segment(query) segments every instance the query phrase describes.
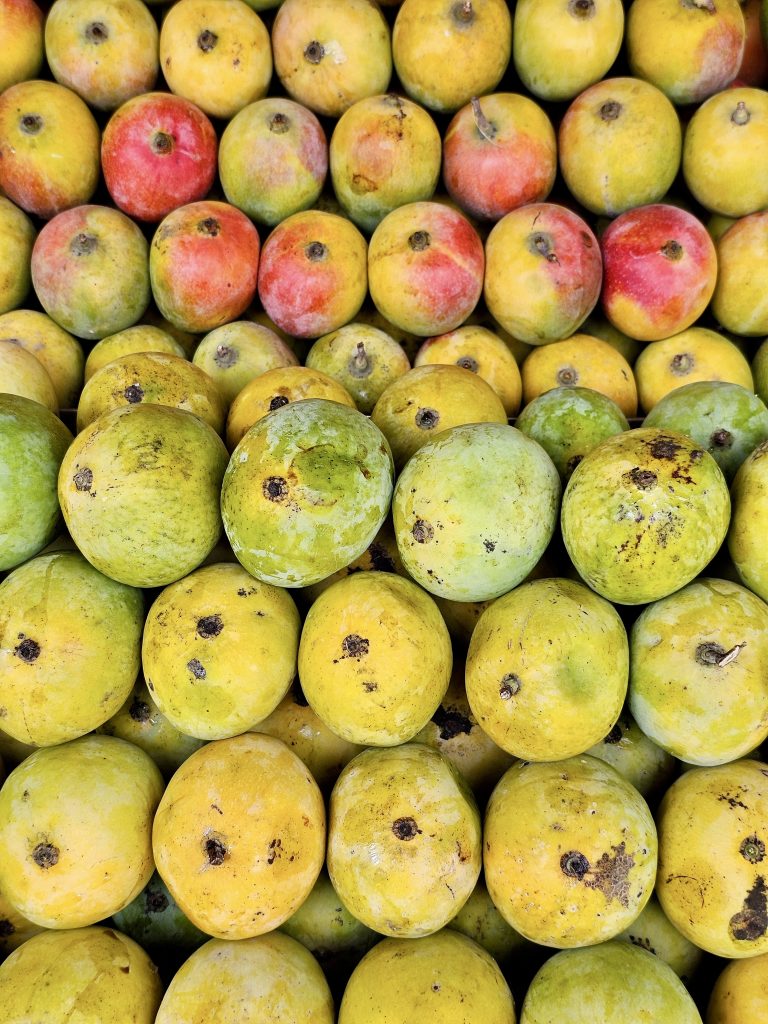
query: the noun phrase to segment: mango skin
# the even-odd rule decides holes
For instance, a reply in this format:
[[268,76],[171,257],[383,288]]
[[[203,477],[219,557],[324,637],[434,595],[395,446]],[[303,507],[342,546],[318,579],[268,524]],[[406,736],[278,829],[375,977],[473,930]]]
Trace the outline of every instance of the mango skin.
[[279,931],[235,942],[213,939],[203,945],[186,960],[171,980],[158,1011],[155,1024],[205,1024],[214,1020],[222,1024],[251,1021],[269,1021],[275,1024],[293,1024],[302,1020],[316,1024],[334,1024],[333,1000],[322,970],[311,953],[297,941]]
[[715,555],[728,530],[730,502],[726,481],[712,456],[682,434],[651,427],[630,430],[605,440],[576,467],[564,491],[561,513],[561,530],[566,549],[581,578],[602,596],[615,603],[633,605],[659,600],[691,581]]
[[221,508],[224,526],[235,555],[250,574],[265,582],[288,587],[300,587],[315,583],[348,564],[369,546],[388,513],[392,491],[393,463],[387,440],[376,426],[355,409],[324,399],[308,399],[273,410],[246,433],[232,455],[222,483]]
[[96,568],[120,582],[139,587],[164,586],[184,576],[202,562],[218,541],[222,527],[219,506],[220,486],[229,457],[224,444],[211,427],[189,411],[156,405],[136,404],[109,411],[85,428],[69,448],[60,467],[58,489],[63,515],[75,543]]
[[323,865],[326,834],[325,809],[320,789],[299,758],[280,740],[263,734],[249,733],[209,743],[190,756],[170,780],[154,818],[152,842],[156,867],[181,910],[192,923],[210,935],[226,939],[245,939],[268,932],[283,923],[308,896]]
[[0,887],[13,904],[32,922],[47,928],[68,929],[95,924],[129,903],[145,885],[153,871],[151,840],[152,819],[164,787],[162,776],[150,757],[134,745],[113,737],[91,734],[65,743],[35,751],[9,775],[0,791],[0,838],[5,854],[0,866]]
[[145,952],[134,940],[114,929],[101,926],[92,926],[56,932],[50,931],[34,936],[0,965],[0,1003],[3,1007],[3,1024],[26,1024],[31,1020],[46,1024],[152,1024],[163,993],[157,969]]
[[672,968],[677,975],[687,984],[693,979],[696,970],[704,955],[703,951],[680,933],[665,915],[656,897],[652,896],[636,920],[617,936],[617,940],[625,941],[647,950],[658,957]]
[[39,403],[19,395],[0,394],[0,571],[12,569],[41,551],[55,536],[62,519],[56,490],[59,467],[66,451],[73,439],[72,434],[59,418]]
[[768,1013],[768,953],[742,960],[732,961],[726,965],[717,978],[711,993],[706,1012],[706,1024],[741,1024],[745,1021],[758,1021],[764,1019]]
[[385,935],[415,939],[440,930],[459,910],[474,889],[482,865],[480,813],[466,783],[445,756],[424,744],[412,742],[389,748],[368,748],[352,760],[340,774],[330,798],[327,867],[332,883],[349,911],[367,926]]
[[656,876],[657,838],[655,825],[646,801],[614,768],[586,754],[563,760],[537,763],[518,762],[505,773],[492,794],[486,812],[484,835],[484,875],[492,900],[509,924],[527,938],[544,946],[567,948],[589,945],[613,938],[637,917],[652,893]]
[[645,1024],[663,1021],[667,1024],[702,1024],[701,1017],[691,997],[672,969],[648,951],[623,942],[611,941],[585,949],[563,951],[550,958],[536,974],[528,990],[521,1011],[520,1024],[549,1024],[553,1021],[567,1021],[571,1024],[624,1024],[628,1021]]
[[470,938],[449,929],[416,941],[394,938],[384,939],[369,951],[354,970],[345,989],[339,1010],[338,1024],[404,1024],[411,1021],[423,1020],[435,1024],[456,1024],[459,1020],[495,1024],[515,1024],[516,1018],[513,997],[501,971],[492,956]]
[[659,837],[659,865],[656,892],[662,908],[671,922],[693,943],[714,955],[737,959],[768,953],[768,920],[765,877],[766,817],[768,813],[768,764],[752,759],[741,759],[721,766],[692,768],[679,777],[666,791],[657,814]]
[[183,951],[190,952],[207,941],[209,937],[189,922],[177,905],[159,874],[155,871],[147,884],[131,903],[111,916],[115,926],[139,944],[151,955],[167,953],[177,954]]
[[133,686],[140,667],[140,648],[144,611],[142,592],[114,581],[98,571],[77,551],[59,551],[40,555],[18,567],[0,583],[0,718],[3,730],[21,742],[47,747],[87,734],[104,722],[120,707]]
[[764,600],[768,602],[768,557],[765,544],[766,525],[768,521],[768,441],[763,441],[745,460],[734,478],[731,491],[733,508],[727,540],[728,550],[742,583]]
[[538,561],[552,537],[556,523],[561,488],[557,470],[543,448],[514,427],[500,423],[472,423],[444,430],[410,457],[397,482],[392,505],[395,534],[403,563],[412,578],[432,594],[457,601],[479,601],[500,596],[522,581]]
[[324,591],[310,607],[303,625],[298,655],[298,669],[304,693],[315,711],[336,734],[351,742],[363,745],[392,746],[412,739],[432,716],[448,687],[452,665],[452,650],[449,632],[432,597],[410,580],[392,573],[361,571],[343,578]]

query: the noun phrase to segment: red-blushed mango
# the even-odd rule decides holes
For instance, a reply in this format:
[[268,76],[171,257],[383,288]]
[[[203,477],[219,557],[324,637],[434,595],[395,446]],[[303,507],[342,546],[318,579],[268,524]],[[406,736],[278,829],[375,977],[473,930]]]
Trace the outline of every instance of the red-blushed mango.
[[623,707],[629,676],[629,645],[626,631],[615,607],[578,581],[554,578],[529,581],[496,599],[481,615],[472,634],[466,659],[466,687],[469,704],[481,728],[502,748],[513,756],[532,761],[561,760],[584,752],[612,729]]
[[[332,883],[348,910],[368,927],[385,935],[412,938],[424,937],[442,929],[468,899],[481,870],[481,824],[477,806],[465,780],[447,758],[434,748],[415,742],[384,748],[368,748],[347,764],[338,779],[330,796],[327,865]],[[365,858],[359,855],[360,848],[367,851]]]
[[44,58],[44,15],[39,5],[33,0],[3,0],[0,4],[0,50],[4,55],[3,71],[0,75],[0,92],[17,83],[36,78],[42,66]]
[[79,433],[66,453],[59,472],[59,500],[70,533],[83,554],[107,576],[136,587],[166,586],[193,570],[210,554],[221,534],[222,524],[219,506],[220,487],[229,456],[223,442],[209,425],[190,412],[165,406],[139,403],[109,411]]
[[747,457],[735,475],[732,485],[733,508],[727,540],[728,550],[741,582],[761,598],[768,603],[768,556],[765,541],[768,518],[768,441],[764,441]]
[[114,112],[104,128],[101,145],[101,163],[107,190],[118,208],[134,219],[157,223],[175,208],[205,198],[213,183],[216,171],[218,142],[214,127],[206,115],[190,101],[168,92],[147,91],[126,101]]
[[717,257],[714,244],[704,225],[689,212],[662,202],[628,210],[611,222],[601,237],[604,271],[601,300],[604,313],[615,327],[639,341],[656,341],[689,328],[704,312],[714,292],[717,275]]
[[171,979],[160,1006],[154,1024],[194,1024],[210,1018],[233,1021],[261,1020],[279,1024],[292,1024],[299,1021],[310,1021],[314,1024],[334,1024],[334,1011],[332,995],[322,970],[314,956],[298,941],[280,932],[235,941],[211,940],[192,953]]
[[248,733],[239,736],[210,742],[191,755],[170,780],[155,815],[152,842],[156,867],[180,908],[193,924],[216,938],[246,939],[275,929],[287,919],[309,895],[323,864],[326,834],[325,809],[319,788],[301,760],[280,740],[264,734]]
[[47,220],[62,211],[88,202],[96,191],[99,175],[99,129],[93,114],[83,100],[68,88],[54,82],[33,79],[10,86],[0,96],[0,186],[8,197],[26,212]]
[[159,73],[158,39],[159,35],[157,23],[145,4],[137,0],[121,0],[105,5],[98,0],[57,0],[51,7],[45,22],[45,56],[51,72],[56,81],[77,93],[90,107],[100,110],[112,110],[132,97],[153,89]]
[[243,314],[255,297],[260,253],[260,239],[256,228],[246,215],[230,204],[214,200],[202,200],[176,208],[163,219],[154,234],[149,250],[149,272],[153,297],[161,314],[178,328],[193,332],[209,331]]
[[299,587],[318,582],[362,554],[379,530],[389,510],[393,483],[393,463],[387,440],[377,426],[356,409],[325,399],[307,399],[277,408],[262,418],[246,434],[232,454],[221,488],[221,508],[225,529],[236,557],[254,577],[279,586]]
[[604,440],[578,464],[565,487],[561,511],[561,529],[565,547],[580,577],[602,596],[617,604],[645,604],[665,597],[691,581],[715,556],[728,530],[730,507],[728,485],[714,458],[686,436],[659,428],[645,427],[626,431]]
[[9,340],[26,349],[38,359],[48,371],[56,393],[59,408],[66,409],[75,407],[83,383],[84,367],[84,352],[80,341],[62,328],[45,313],[32,309],[15,309],[0,315],[0,340]]
[[215,563],[201,567],[165,589],[155,599],[146,618],[142,643],[142,662],[146,679],[158,708],[180,733],[203,739],[220,739],[251,730],[278,706],[295,676],[300,624],[296,605],[288,591],[254,580],[238,563]]
[[498,597],[519,584],[537,564],[553,535],[556,526],[561,488],[558,472],[543,448],[507,423],[470,423],[446,429],[415,451],[398,478],[392,504],[395,533],[402,561],[409,574],[431,594],[457,601],[478,601]]
[[128,904],[146,884],[153,871],[151,837],[152,821],[164,787],[162,775],[148,754],[131,744],[113,737],[90,734],[71,741],[35,751],[12,771],[0,791],[0,839],[5,853],[0,866],[0,887],[10,901],[30,920],[47,928],[70,929],[97,923]]
[[263,307],[275,324],[293,337],[315,338],[339,328],[353,319],[361,307],[367,292],[367,242],[354,223],[339,215],[319,210],[309,210],[294,214],[279,223],[265,240],[259,268],[258,293]]
[[763,89],[743,87],[725,90],[713,96],[695,110],[687,126],[683,145],[682,164],[685,183],[696,200],[710,212],[737,218],[760,211],[768,205],[768,188],[758,175],[753,175],[754,168],[768,158],[768,96]]
[[553,389],[578,386],[596,391],[613,402],[625,417],[634,417],[637,412],[637,387],[633,369],[618,349],[605,340],[582,333],[576,333],[566,339],[535,347],[525,358],[521,371],[524,408]]
[[739,959],[764,954],[768,949],[768,914],[766,907],[765,859],[767,838],[765,821],[768,814],[768,766],[759,760],[743,759],[712,767],[696,767],[682,774],[667,790],[658,809],[659,857],[657,896],[667,917],[688,939],[702,949],[717,956]]
[[739,1024],[743,1021],[757,1021],[765,1018],[768,1013],[768,953],[746,959],[731,961],[720,972],[711,991],[706,1012],[706,1024]]
[[645,346],[635,362],[634,371],[641,407],[648,414],[666,397],[692,382],[728,382],[754,393],[754,383],[749,363],[742,351],[732,340],[717,332],[705,327],[693,326]]
[[[661,201],[672,185],[680,167],[682,144],[682,131],[679,117],[671,101],[656,87],[640,79],[628,77],[616,77],[600,81],[586,89],[574,99],[561,121],[558,133],[558,154],[562,175],[571,194],[592,213],[612,217],[631,208]],[[636,155],[632,161],[626,159],[627,147],[632,147]]]
[[693,0],[687,3],[676,0],[635,0],[627,14],[625,36],[629,66],[633,74],[656,85],[676,104],[682,105],[699,103],[728,86],[738,75],[744,50],[746,30],[739,0]]
[[23,742],[47,747],[87,734],[105,722],[119,708],[129,694],[139,670],[144,605],[140,592],[105,576],[92,567],[79,552],[62,550],[39,555],[19,566],[0,583],[0,702],[4,732]]
[[450,197],[469,215],[484,220],[496,221],[522,204],[545,201],[552,188],[557,170],[557,154],[555,133],[550,119],[541,107],[527,96],[514,93],[494,93],[472,101],[456,113],[448,126],[443,143],[443,180]]
[[303,692],[312,707],[334,733],[353,743],[370,746],[391,746],[411,740],[435,712],[448,687],[452,665],[452,649],[448,630],[432,597],[406,577],[391,573],[360,571],[339,580],[322,592],[309,608],[303,625],[298,654],[298,670]]
[[162,986],[157,968],[139,944],[113,928],[97,925],[88,927],[45,932],[32,938],[0,965],[0,996],[5,1024],[26,1024],[31,1015],[40,1020],[53,1017],[68,1024],[117,1024],[130,1019],[133,1024],[153,1024],[162,994]]
[[389,93],[363,99],[352,105],[336,123],[330,142],[330,166],[334,192],[345,213],[363,230],[372,231],[390,210],[407,203],[432,199],[439,178],[442,152],[440,132],[428,112],[408,98]]
[[768,605],[744,587],[730,581],[701,577],[671,595],[645,607],[632,626],[629,707],[633,716],[648,737],[682,761],[697,765],[714,765],[732,761],[753,751],[768,737],[768,690],[764,684],[768,671]]
[[764,337],[768,332],[768,211],[761,211],[740,218],[727,229],[717,241],[718,277],[712,300],[712,313],[724,330],[748,337]]
[[447,205],[431,201],[405,204],[388,213],[379,224],[371,236],[368,253],[368,278],[371,297],[381,315],[404,330],[420,336],[430,336],[455,329],[472,313],[482,293],[485,258],[480,236],[465,215]]
[[328,145],[324,130],[316,115],[306,107],[285,97],[268,97],[247,105],[228,122],[221,135],[218,158],[221,184],[228,201],[257,221],[273,226],[295,213],[313,206],[320,196],[328,170]]
[[613,767],[584,753],[564,760],[534,763],[518,762],[507,771],[492,793],[486,811],[484,834],[484,867],[486,883],[494,903],[510,925],[527,938],[545,946],[564,948],[592,945],[614,937],[636,918],[653,892],[657,861],[657,837],[653,818],[645,800]]
[[737,81],[748,86],[764,87],[768,79],[768,52],[765,46],[762,31],[762,0],[746,0],[741,4],[745,22],[746,31],[744,52],[738,74]]
[[602,257],[597,239],[585,221],[566,207],[550,203],[527,204],[505,215],[492,228],[485,245],[486,264],[484,295],[489,312],[512,336],[534,346],[566,338],[578,329],[597,303],[602,280]]
[[512,43],[512,18],[505,0],[465,0],[449,4],[441,0],[404,0],[397,13],[393,29],[392,48],[395,69],[407,95],[429,109],[445,113],[457,111],[474,97],[491,93],[499,83],[509,63]]
[[266,93],[271,80],[273,66],[269,32],[259,15],[240,0],[218,0],[213,6],[206,0],[182,0],[167,11],[161,26],[159,40],[159,56],[163,75],[171,91],[190,100],[211,117],[230,119],[247,104],[262,98]]
[[37,298],[45,311],[59,326],[77,337],[93,341],[131,326],[140,319],[150,301],[150,277],[148,265],[148,244],[138,225],[118,209],[103,205],[85,204],[61,212],[48,221],[37,236],[31,255],[31,276]]
[[346,0],[343,19],[335,0],[283,0],[273,22],[272,36],[275,70],[282,86],[293,99],[318,114],[338,118],[356,101],[385,92],[393,69],[389,26],[378,6],[365,0]]
[[618,54],[624,31],[624,10],[621,0],[571,0],[565,4],[560,0],[519,0],[515,7],[513,30],[513,55],[514,67],[526,89],[543,100],[558,101],[570,99],[606,75]]
[[406,1024],[411,1020],[428,1020],[433,1024],[454,1024],[456,1020],[482,1021],[486,1024],[515,1024],[516,1019],[513,996],[501,970],[493,957],[469,937],[448,929],[415,942],[396,938],[384,939],[365,955],[355,968],[344,991],[339,1009],[338,1024]]
[[702,1024],[701,1016],[692,997],[671,968],[649,951],[624,942],[609,941],[585,949],[565,950],[548,959],[534,977],[526,993],[519,1024],[547,1024],[554,1020],[566,1020],[571,1024],[594,1024],[598,1020],[607,1024],[621,1024],[628,1020],[663,1021],[667,1024]]

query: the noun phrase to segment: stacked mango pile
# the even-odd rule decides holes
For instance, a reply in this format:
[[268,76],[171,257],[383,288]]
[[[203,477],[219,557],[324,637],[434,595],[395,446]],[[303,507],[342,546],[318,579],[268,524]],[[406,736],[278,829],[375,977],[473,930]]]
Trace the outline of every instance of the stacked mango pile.
[[388,0],[53,0],[0,0],[0,779],[0,1003],[4,1024],[231,1021],[450,1022],[739,1024],[768,1017],[768,407],[768,60],[760,0]]

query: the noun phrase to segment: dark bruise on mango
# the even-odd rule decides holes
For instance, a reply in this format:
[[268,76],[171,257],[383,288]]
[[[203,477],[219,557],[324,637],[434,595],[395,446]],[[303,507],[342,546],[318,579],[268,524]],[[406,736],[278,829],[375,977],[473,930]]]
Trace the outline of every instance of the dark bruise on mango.
[[453,739],[462,734],[470,735],[473,726],[470,719],[458,707],[440,705],[432,716],[432,720],[438,728],[440,739],[445,741]]
[[729,922],[729,931],[734,940],[741,941],[754,941],[762,937],[768,930],[768,890],[763,876],[758,876],[746,896],[741,910],[732,916]]
[[614,854],[603,853],[590,873],[590,878],[584,883],[588,888],[600,890],[608,903],[615,899],[624,907],[629,907],[629,873],[635,862],[633,857],[626,852],[626,844],[622,841],[619,845],[610,847]]

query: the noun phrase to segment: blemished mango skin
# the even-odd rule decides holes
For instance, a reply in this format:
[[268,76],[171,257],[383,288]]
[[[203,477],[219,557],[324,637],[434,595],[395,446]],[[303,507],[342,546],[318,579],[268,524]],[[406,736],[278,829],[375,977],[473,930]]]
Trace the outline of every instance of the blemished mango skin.
[[717,766],[693,768],[681,775],[666,791],[657,814],[659,837],[659,868],[656,892],[664,912],[680,932],[705,951],[733,959],[752,957],[768,952],[768,921],[765,878],[766,818],[768,811],[768,767],[764,762],[748,758]]
[[474,940],[449,929],[444,930],[415,942],[406,939],[386,938],[371,949],[355,968],[346,987],[339,1010],[339,1024],[404,1024],[408,1021],[425,1019],[436,1024],[454,1024],[457,1020],[482,1021],[486,1024],[515,1024],[516,1018],[514,1003],[510,989],[496,961]]
[[637,917],[652,893],[656,876],[657,834],[646,800],[615,769],[594,757],[584,754],[560,761],[513,764],[492,792],[486,811],[483,852],[485,879],[492,899],[509,924],[528,939],[543,945],[562,949],[589,945],[613,938]]
[[388,748],[368,748],[351,761],[339,776],[330,798],[327,865],[331,881],[350,912],[366,925],[385,935],[412,938],[427,936],[443,927],[467,900],[479,877],[482,856],[480,815],[468,786],[447,758],[433,748],[415,741]]
[[122,1024],[130,1020],[132,1024],[153,1024],[162,994],[162,986],[157,968],[139,944],[116,929],[95,925],[88,927],[44,932],[29,939],[0,965],[0,1000],[5,1024],[27,1024],[29,1020],[56,1021],[60,1024]]
[[628,1020],[641,1024],[654,1024],[663,1020],[667,1024],[702,1024],[701,1017],[690,994],[671,968],[652,953],[624,942],[610,941],[584,949],[562,951],[550,958],[536,974],[526,994],[521,1011],[520,1024],[549,1024],[554,1020],[566,1020],[573,1024],[621,1024]]

